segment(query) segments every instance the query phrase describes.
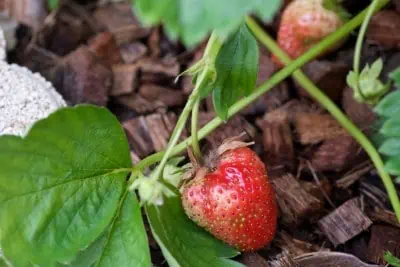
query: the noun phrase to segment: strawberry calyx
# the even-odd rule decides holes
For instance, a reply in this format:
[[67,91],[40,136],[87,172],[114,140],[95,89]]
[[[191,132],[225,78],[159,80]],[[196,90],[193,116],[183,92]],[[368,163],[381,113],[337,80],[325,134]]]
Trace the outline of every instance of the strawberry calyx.
[[202,178],[215,170],[219,163],[221,156],[228,151],[244,147],[247,147],[254,144],[254,142],[245,142],[241,140],[246,133],[243,133],[238,136],[236,136],[226,139],[220,146],[213,150],[209,152],[209,153],[204,159],[204,163],[200,162],[194,155],[192,150],[188,147],[188,156],[191,163],[191,167],[187,169],[182,178],[183,183],[182,183],[180,188],[182,189],[184,184],[189,181],[196,178]]
[[245,133],[241,134],[241,135],[226,139],[217,149],[217,153],[219,157],[220,156],[226,152],[230,150],[233,150],[238,148],[245,147],[252,145],[256,142],[253,141],[251,142],[244,142],[241,140]]

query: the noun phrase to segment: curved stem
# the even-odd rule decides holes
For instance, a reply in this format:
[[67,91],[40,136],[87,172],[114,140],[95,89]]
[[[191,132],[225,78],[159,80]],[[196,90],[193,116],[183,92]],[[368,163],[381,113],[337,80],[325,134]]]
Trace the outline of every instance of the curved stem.
[[[298,70],[293,73],[294,77],[299,84],[315,99],[327,110],[331,113],[334,118],[339,122],[342,127],[346,129],[353,138],[355,138],[364,149],[366,151],[378,172],[387,191],[389,198],[398,219],[400,222],[400,201],[395,187],[391,178],[385,170],[383,162],[378,152],[374,146],[359,128],[351,122],[343,112],[336,106],[334,102],[319,89],[313,83],[301,70]],[[262,43],[285,64],[290,64],[291,60],[281,49],[269,35],[263,31],[263,29],[251,18],[247,18],[247,24],[257,38]]]
[[192,143],[191,141],[193,152],[197,160],[201,160],[202,157],[200,148],[199,144],[198,135],[197,130],[198,132],[198,116],[200,103],[200,99],[197,99],[197,100],[194,105],[192,112],[191,125],[191,129]]
[[223,43],[218,39],[218,37],[214,31],[211,35],[206,48],[203,56],[206,60],[206,66],[201,72],[197,79],[195,87],[192,92],[181,114],[173,131],[166,150],[163,155],[160,163],[155,170],[152,175],[152,179],[159,179],[166,164],[169,158],[173,153],[174,147],[177,143],[180,137],[185,126],[187,120],[193,107],[199,100],[199,91],[206,81],[208,76],[210,75],[210,68],[212,68],[216,57]]
[[194,105],[198,99],[198,92],[194,89],[188,100],[181,114],[173,131],[166,150],[164,154],[160,163],[155,170],[152,176],[155,179],[159,179],[164,168],[172,152],[174,147],[177,143],[182,133],[185,126],[187,120]]
[[358,76],[359,74],[360,62],[362,46],[365,34],[366,34],[367,28],[373,14],[380,0],[373,0],[371,4],[368,8],[367,13],[364,19],[357,38],[355,49],[353,67],[354,71]]

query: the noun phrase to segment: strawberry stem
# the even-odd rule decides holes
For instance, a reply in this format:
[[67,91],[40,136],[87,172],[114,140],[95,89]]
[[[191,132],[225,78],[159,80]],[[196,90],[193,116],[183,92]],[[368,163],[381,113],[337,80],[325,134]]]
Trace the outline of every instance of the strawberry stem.
[[[313,83],[300,69],[294,72],[293,76],[300,85],[327,110],[331,113],[334,118],[348,131],[350,135],[354,137],[364,149],[366,151],[378,172],[387,191],[389,198],[398,219],[400,223],[400,201],[396,189],[390,176],[384,169],[384,164],[377,150],[371,142],[358,127],[351,122],[348,118],[335,104],[332,100],[328,97],[317,87]],[[260,42],[268,49],[274,53],[274,55],[278,57],[280,61],[286,64],[290,64],[292,61],[289,57],[276,43],[256,22],[256,21],[249,17],[247,20],[247,24],[249,28]]]
[[363,42],[368,26],[369,23],[380,0],[373,0],[369,7],[368,8],[367,13],[364,19],[359,32],[356,43],[355,49],[353,67],[354,71],[358,76],[359,74],[360,62],[362,47]]
[[[379,0],[373,0],[369,6],[365,17],[362,24],[357,38],[354,55],[353,67],[353,71],[349,72],[347,79],[348,85],[353,89],[354,93],[354,97],[357,101],[371,104],[379,100],[380,97],[373,97],[371,98],[371,92],[364,92],[365,88],[361,88],[360,83],[362,73],[369,69],[368,65],[365,67],[368,69],[364,69],[360,75],[360,62],[362,50],[362,46],[365,35],[370,21],[379,2]],[[372,94],[373,95],[383,95],[386,91],[383,85],[380,87],[376,85],[373,89],[377,92]],[[375,84],[379,83],[375,80]]]
[[200,99],[198,99],[194,105],[192,112],[191,125],[192,146],[193,152],[196,159],[196,160],[201,161],[202,157],[202,156],[199,144],[198,135],[198,116],[200,103]]
[[[163,170],[169,158],[173,153],[174,147],[177,143],[180,137],[185,126],[187,120],[194,106],[200,101],[199,96],[200,90],[207,82],[210,75],[214,75],[214,63],[218,53],[222,45],[222,42],[214,31],[211,35],[204,53],[203,57],[206,61],[204,68],[201,72],[198,77],[194,88],[181,114],[173,131],[166,150],[163,155],[160,163],[155,170],[152,175],[152,179],[156,180],[160,179]],[[196,131],[197,134],[197,128]]]

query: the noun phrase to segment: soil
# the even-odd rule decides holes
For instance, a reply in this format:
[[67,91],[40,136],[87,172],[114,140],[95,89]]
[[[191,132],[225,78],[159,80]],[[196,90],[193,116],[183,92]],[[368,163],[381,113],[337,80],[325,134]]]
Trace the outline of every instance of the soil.
[[[391,210],[385,190],[367,156],[354,139],[293,80],[288,78],[201,142],[204,149],[214,148],[224,139],[245,131],[256,144],[252,147],[264,161],[277,194],[280,212],[278,233],[270,246],[255,253],[246,253],[237,259],[251,267],[266,266],[373,266],[367,264],[384,264],[383,253],[388,250],[400,258],[400,226]],[[63,96],[69,105],[91,103],[109,108],[121,121],[129,140],[133,163],[155,152],[165,149],[171,132],[193,86],[187,76],[174,83],[176,76],[201,57],[205,43],[190,51],[178,42],[169,40],[160,27],[147,28],[142,26],[132,13],[130,4],[123,2],[94,1],[67,1],[57,10],[51,13],[42,9],[40,13],[25,20],[22,13],[13,14],[22,21],[17,32],[17,47],[8,53],[8,61],[25,66],[47,78]],[[370,107],[356,102],[351,96],[351,89],[346,86],[346,74],[351,68],[356,34],[353,34],[340,49],[322,58],[309,63],[303,68],[306,74],[339,105],[357,126],[370,136],[376,132],[373,126],[376,118]],[[387,8],[374,16],[363,49],[362,65],[381,56],[386,62],[382,79],[386,81],[388,73],[400,64],[400,16],[399,1],[394,1]],[[278,70],[267,51],[261,48],[259,85]],[[150,233],[153,266],[167,266],[159,248]],[[211,102],[208,98],[201,107],[200,124],[204,124],[215,116]],[[355,15],[369,2],[344,0],[344,5]],[[277,14],[275,21],[264,26],[271,34],[275,33],[280,18]],[[189,126],[183,137],[190,135]],[[322,251],[326,254],[314,254]]]

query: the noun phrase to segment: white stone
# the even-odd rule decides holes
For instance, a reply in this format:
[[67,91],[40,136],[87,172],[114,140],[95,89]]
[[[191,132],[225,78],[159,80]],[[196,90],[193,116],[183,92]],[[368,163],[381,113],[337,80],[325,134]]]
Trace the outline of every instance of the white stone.
[[3,31],[0,28],[0,61],[2,61],[6,60],[6,42]]
[[0,61],[0,135],[8,134],[17,135],[25,135],[35,121],[46,117],[51,113],[61,107],[66,106],[66,104],[62,97],[58,94],[52,85],[41,76],[33,73],[26,68],[14,64],[10,65],[3,61]]

